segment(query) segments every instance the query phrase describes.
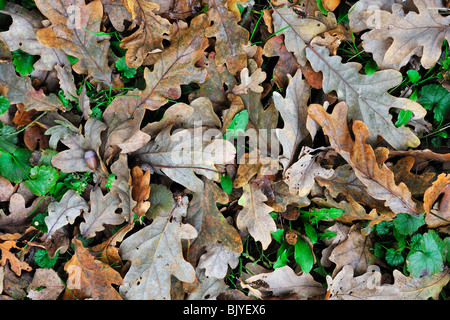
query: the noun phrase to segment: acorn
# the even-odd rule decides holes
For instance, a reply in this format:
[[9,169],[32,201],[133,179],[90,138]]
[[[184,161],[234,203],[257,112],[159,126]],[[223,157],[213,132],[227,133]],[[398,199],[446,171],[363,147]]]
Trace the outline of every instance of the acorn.
[[96,155],[96,153],[92,150],[90,150],[85,152],[84,156],[86,164],[91,170],[95,170],[96,169],[98,165],[98,161]]

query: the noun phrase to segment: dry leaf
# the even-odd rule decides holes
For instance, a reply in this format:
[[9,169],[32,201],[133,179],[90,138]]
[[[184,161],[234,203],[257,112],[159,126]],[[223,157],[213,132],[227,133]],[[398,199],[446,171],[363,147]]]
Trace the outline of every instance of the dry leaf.
[[207,179],[203,179],[204,186],[201,192],[193,193],[193,197],[188,206],[186,221],[195,227],[198,231],[198,235],[191,245],[189,253],[189,261],[198,261],[202,248],[206,246],[212,246],[219,242],[229,251],[239,254],[243,251],[242,242],[237,230],[231,225],[227,221],[217,207],[217,203],[222,204],[228,203],[229,199],[226,193],[213,182]]
[[197,268],[201,269],[205,269],[205,277],[214,277],[220,279],[225,278],[228,272],[228,265],[233,269],[237,267],[239,263],[240,254],[229,250],[221,243],[216,244],[205,247],[206,252],[200,257]]
[[132,169],[131,175],[132,173],[132,197],[138,204],[133,208],[133,212],[134,212],[140,216],[145,216],[145,215],[151,204],[148,200],[150,193],[150,171],[143,172],[140,167],[136,166]]
[[120,244],[119,253],[123,259],[131,261],[131,267],[128,271],[124,279],[124,283],[120,288],[120,292],[123,297],[127,299],[170,299],[171,276],[175,276],[178,279],[184,282],[191,283],[195,281],[195,271],[191,264],[184,260],[182,252],[181,239],[194,239],[197,235],[195,228],[187,224],[182,224],[181,219],[186,214],[187,204],[187,197],[184,197],[181,203],[177,203],[170,212],[166,213],[155,218],[151,224],[128,237]]
[[324,132],[329,138],[331,146],[351,165],[356,175],[359,179],[367,188],[367,192],[376,199],[381,200],[386,200],[385,205],[389,207],[395,213],[418,213],[416,205],[411,197],[411,193],[403,182],[396,185],[393,172],[389,170],[386,165],[379,166],[376,160],[375,154],[372,148],[365,142],[370,134],[366,125],[360,121],[355,121],[353,125],[353,133],[355,136],[355,141],[352,140],[347,125],[347,106],[345,102],[341,102],[335,106],[332,115],[328,114],[320,105],[312,105],[309,109],[309,115],[322,126]]
[[131,68],[137,68],[142,65],[148,54],[159,52],[163,49],[162,40],[171,32],[171,23],[166,19],[154,13],[159,10],[160,6],[152,2],[145,0],[125,0],[124,3],[126,7],[132,16],[132,24],[130,28],[131,29],[138,25],[138,29],[130,35],[122,39],[120,46],[125,49],[127,49],[125,56],[127,65]]
[[243,210],[240,211],[236,222],[239,230],[247,229],[252,237],[257,241],[261,242],[264,251],[272,241],[271,232],[277,229],[274,221],[269,214],[274,210],[265,203],[268,199],[261,191],[255,183],[250,182],[243,186],[243,194],[238,201],[239,205],[243,206]]
[[74,71],[80,74],[87,74],[92,78],[91,82],[95,84],[100,84],[108,88],[111,84],[111,68],[108,64],[107,56],[109,51],[109,37],[104,35],[100,36],[94,34],[100,32],[100,25],[102,21],[103,11],[103,7],[100,0],[93,1],[86,5],[84,0],[77,0],[75,3],[71,0],[63,0],[56,3],[48,0],[39,0],[35,2],[38,9],[50,20],[51,25],[45,28],[40,29],[35,33],[39,42],[48,47],[55,48],[63,51],[67,54],[80,59],[72,67]]
[[310,274],[304,273],[298,277],[289,266],[286,266],[275,269],[274,272],[258,274],[247,279],[246,278],[246,283],[254,288],[260,290],[266,297],[270,292],[277,297],[292,293],[296,293],[298,298],[305,299],[323,295],[326,291],[320,283],[314,280]]
[[65,287],[58,275],[53,269],[38,268],[35,273],[32,280],[27,289],[28,293],[27,297],[33,300],[56,300]]
[[426,110],[419,104],[409,99],[395,97],[389,94],[387,90],[399,84],[402,80],[401,72],[393,70],[378,71],[370,76],[359,74],[361,65],[353,62],[342,64],[339,56],[329,56],[327,48],[315,46],[306,50],[306,55],[315,71],[322,71],[324,80],[323,85],[323,92],[328,93],[335,90],[339,99],[345,101],[349,106],[348,120],[360,120],[366,124],[370,132],[369,143],[376,141],[377,135],[381,136],[396,149],[405,149],[409,147],[415,147],[421,142],[406,126],[396,127],[393,122],[389,110],[393,108],[413,111],[414,119],[422,119],[426,114]]
[[439,5],[433,0],[413,0],[414,4],[417,8],[418,12],[411,11],[405,14],[401,4],[392,4],[392,13],[384,10],[370,10],[359,13],[358,17],[368,26],[368,19],[375,20],[372,24],[372,30],[362,36],[364,49],[369,52],[373,53],[374,59],[381,68],[394,68],[398,69],[408,63],[413,54],[421,57],[421,65],[426,69],[432,68],[438,60],[441,54],[441,47],[444,40],[450,41],[450,17],[441,15],[439,11]]
[[75,252],[71,259],[65,264],[64,269],[69,275],[67,282],[67,289],[79,299],[110,300],[122,300],[120,295],[112,285],[122,285],[123,281],[118,272],[108,265],[93,257],[89,249],[85,248],[80,240],[74,239],[73,242],[75,248]]
[[243,48],[248,42],[249,36],[249,32],[238,24],[241,16],[235,12],[229,10],[227,4],[227,0],[208,0],[209,8],[207,13],[209,21],[213,22],[213,25],[206,28],[205,33],[206,37],[215,37],[216,39],[215,47],[216,57],[216,64],[221,65],[226,64],[230,73],[234,75],[247,66],[247,56]]
[[8,260],[12,270],[17,276],[21,276],[22,270],[27,271],[31,271],[32,267],[26,262],[18,258],[15,253],[13,253],[9,250],[13,249],[24,250],[17,245],[16,241],[20,234],[11,235],[8,234],[0,236],[0,248],[1,254],[0,265],[4,267]]
[[83,217],[85,221],[80,224],[80,232],[83,237],[87,239],[94,237],[97,232],[104,230],[104,225],[118,225],[124,222],[124,218],[121,214],[117,214],[116,211],[119,207],[120,203],[120,198],[117,194],[110,192],[104,196],[100,188],[96,188],[90,192],[90,210],[84,213]]

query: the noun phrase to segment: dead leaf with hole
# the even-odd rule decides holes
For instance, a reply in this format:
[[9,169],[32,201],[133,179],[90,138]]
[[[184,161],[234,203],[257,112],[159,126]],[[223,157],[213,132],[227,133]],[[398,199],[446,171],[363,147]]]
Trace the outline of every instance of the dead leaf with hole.
[[52,269],[42,268],[38,268],[35,273],[32,280],[27,289],[27,297],[33,300],[57,300],[58,297],[64,289],[65,287],[63,283],[57,273]]

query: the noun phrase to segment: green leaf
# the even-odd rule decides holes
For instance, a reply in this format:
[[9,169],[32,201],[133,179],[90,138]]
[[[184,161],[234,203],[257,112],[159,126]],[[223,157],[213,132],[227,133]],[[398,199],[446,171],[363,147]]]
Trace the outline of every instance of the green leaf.
[[393,221],[395,227],[401,235],[411,235],[418,230],[421,226],[425,224],[424,217],[424,215],[415,216],[415,215],[403,213],[399,213]]
[[435,240],[434,236],[430,233],[425,233],[421,241],[421,251],[417,251],[412,253],[408,255],[407,260],[407,268],[413,277],[417,277],[429,275],[432,275],[440,271],[443,266],[443,256]]
[[23,183],[37,196],[41,196],[45,195],[51,191],[55,186],[58,180],[58,171],[54,168],[50,166],[35,166],[30,171],[30,180],[27,180]]
[[249,120],[249,114],[247,110],[244,110],[236,114],[228,127],[226,132],[223,138],[226,140],[230,137],[228,136],[232,134],[235,139],[237,137],[239,133],[245,133],[245,130]]
[[401,109],[398,115],[398,118],[395,124],[396,127],[399,127],[405,125],[410,119],[412,115],[412,111],[410,110]]
[[221,177],[220,183],[222,188],[228,195],[231,194],[231,193],[233,189],[233,184],[231,179],[229,175],[228,174],[226,175]]
[[125,57],[120,57],[116,62],[116,66],[117,70],[121,72],[124,77],[128,79],[133,78],[136,74],[137,71],[136,68],[130,68],[126,63]]
[[310,215],[311,219],[311,223],[316,224],[320,221],[322,220],[331,219],[335,219],[341,216],[344,212],[343,210],[335,208],[322,208],[318,210],[320,211],[312,211],[308,213]]
[[0,115],[5,113],[9,108],[10,107],[10,103],[8,99],[2,95],[0,95]]
[[415,83],[417,83],[419,81],[420,77],[419,72],[416,70],[415,70],[412,69],[407,71],[407,75],[410,82]]
[[109,174],[108,178],[105,184],[105,187],[108,191],[112,186],[113,182],[115,181],[116,175],[111,173],[112,174]]
[[51,259],[49,258],[47,250],[43,249],[41,249],[36,251],[35,256],[35,261],[38,265],[39,267],[44,268],[52,268],[56,263],[59,256],[59,251],[56,252],[55,256]]
[[149,209],[146,214],[147,218],[154,218],[158,217],[161,213],[172,209],[174,202],[173,196],[172,192],[163,185],[155,184],[151,184],[150,187],[151,187],[150,191],[149,200],[151,204]]
[[47,233],[48,229],[46,224],[45,221],[45,217],[49,216],[48,215],[47,213],[38,213],[37,215],[33,217],[32,222],[32,226],[44,233]]
[[29,160],[31,156],[31,151],[21,148],[17,148],[12,154],[0,149],[0,175],[4,177],[10,181],[15,183],[19,183],[28,178],[29,173],[31,169],[31,164],[30,166]]
[[275,240],[279,243],[282,243],[283,241],[283,239],[284,229],[277,229],[276,231],[272,231],[271,234]]
[[19,49],[12,52],[11,53],[13,59],[13,63],[15,67],[17,72],[23,76],[25,76],[33,72],[34,68],[33,64],[37,61],[37,56],[31,55]]
[[311,251],[309,244],[302,240],[298,238],[296,243],[294,245],[294,257],[295,261],[299,264],[301,268],[304,273],[309,273],[312,269],[314,262],[314,257]]
[[436,84],[431,84],[423,87],[420,91],[419,98],[419,102],[425,109],[429,110],[433,110],[434,114],[434,118],[438,123],[444,119],[448,116],[450,109],[450,93],[447,89],[440,85]]
[[443,241],[444,247],[445,245],[445,251],[446,253],[445,258],[445,259],[448,263],[450,260],[450,237],[446,237]]
[[397,252],[397,251],[391,248],[389,249],[387,249],[385,257],[387,263],[392,266],[397,266],[401,265],[404,261],[404,259],[401,253],[402,252]]
[[377,71],[378,70],[378,66],[376,62],[372,59],[365,64],[365,71],[366,75],[371,75]]
[[318,238],[316,230],[308,223],[306,221],[304,224],[306,236],[310,239],[312,244],[314,244],[317,242]]
[[382,221],[376,225],[375,228],[376,232],[380,235],[385,235],[389,232],[391,227],[393,226],[393,222],[391,221]]
[[6,0],[0,0],[0,10],[4,9],[4,8],[6,4]]
[[382,258],[384,255],[384,251],[383,246],[379,243],[375,243],[373,250],[374,251],[374,255],[379,258]]
[[274,269],[282,267],[286,265],[289,261],[288,257],[290,254],[290,250],[286,249],[284,249],[281,253],[277,255],[277,259],[274,264],[273,267]]

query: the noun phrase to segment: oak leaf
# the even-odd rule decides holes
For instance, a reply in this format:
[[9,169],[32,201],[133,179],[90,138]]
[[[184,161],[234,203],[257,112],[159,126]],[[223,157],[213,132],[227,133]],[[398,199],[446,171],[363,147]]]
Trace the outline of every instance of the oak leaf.
[[189,261],[195,261],[199,258],[203,247],[214,245],[219,242],[228,250],[235,253],[241,253],[243,249],[241,239],[236,229],[229,224],[217,207],[217,203],[221,204],[225,204],[229,201],[228,196],[224,191],[213,182],[207,179],[203,179],[204,185],[203,189],[199,192],[193,193],[193,197],[189,204],[186,220],[197,229],[198,235],[191,245],[189,253]]
[[101,133],[106,129],[107,125],[95,118],[89,118],[85,125],[84,131],[84,135],[77,133],[72,134],[61,140],[69,149],[58,153],[52,158],[51,162],[53,166],[65,172],[71,173],[72,172],[88,172],[99,171],[103,168],[98,164],[98,168],[91,169],[86,162],[85,157],[85,153],[93,150],[98,161],[101,162],[99,151],[102,141],[100,137]]
[[366,24],[368,19],[375,19],[374,29],[364,34],[361,38],[363,41],[363,46],[365,50],[372,53],[377,64],[383,68],[390,68],[393,66],[398,69],[407,64],[413,54],[421,57],[421,64],[425,69],[429,69],[435,65],[441,54],[441,47],[444,40],[450,41],[450,17],[441,15],[437,2],[433,0],[413,0],[414,4],[419,12],[411,11],[405,15],[401,4],[392,4],[392,13],[384,10],[370,10],[359,13],[358,17]]
[[[424,192],[424,210],[426,213],[425,217],[425,221],[428,227],[433,228],[450,224],[450,215],[448,214],[448,210],[441,211],[441,210],[433,210],[433,205],[441,194],[444,193],[443,200],[450,184],[450,175],[443,173],[441,173],[428,189]],[[439,209],[442,207],[439,205]]]
[[22,6],[12,3],[6,3],[4,9],[0,11],[1,13],[9,15],[14,20],[8,31],[0,32],[0,38],[3,39],[12,52],[13,51],[20,49],[32,55],[39,55],[40,57],[33,66],[35,69],[42,70],[51,71],[55,65],[63,66],[69,64],[66,54],[62,51],[57,49],[48,47],[40,43],[36,36],[36,31],[43,27],[42,21],[44,18],[37,10],[25,10]]
[[133,208],[133,212],[134,212],[140,216],[144,216],[149,208],[151,204],[148,200],[150,193],[150,171],[148,170],[144,173],[140,167],[136,166],[132,169],[131,175],[132,173],[132,197],[138,204]]
[[30,77],[22,77],[17,75],[14,67],[9,49],[6,45],[3,40],[0,39],[0,56],[2,59],[0,62],[0,93],[9,100],[10,104],[22,103],[24,106],[26,111],[33,109],[39,111],[54,111],[63,109],[62,103],[55,94],[45,95],[42,89],[36,90],[33,88]]
[[75,251],[71,259],[64,265],[64,269],[69,275],[67,282],[67,289],[75,296],[79,299],[110,300],[122,300],[120,295],[112,285],[123,285],[123,279],[115,269],[95,258],[89,249],[85,248],[80,240],[73,239]]
[[264,251],[272,241],[271,231],[276,231],[276,225],[270,214],[274,210],[265,203],[268,199],[262,192],[256,183],[251,182],[243,186],[243,193],[238,202],[243,208],[239,213],[236,222],[239,230],[243,230],[246,228],[252,237],[257,241],[261,242]]
[[15,234],[2,234],[0,237],[0,250],[1,254],[0,265],[4,267],[8,260],[12,270],[16,275],[21,276],[22,270],[27,271],[31,271],[32,267],[26,262],[18,258],[15,253],[11,252],[11,249],[15,249],[24,250],[18,246],[16,241],[21,235],[17,233]]
[[137,25],[138,29],[128,36],[122,39],[120,46],[125,49],[127,49],[125,56],[127,65],[131,68],[137,68],[142,65],[148,54],[159,52],[163,49],[162,41],[163,41],[165,35],[168,35],[171,31],[171,25],[168,20],[154,13],[161,7],[157,4],[146,0],[125,0],[124,3],[126,7],[132,16],[132,24],[129,29],[133,29]]
[[195,228],[188,224],[182,224],[181,219],[185,216],[188,203],[187,197],[183,197],[180,202],[176,203],[171,211],[167,212],[156,217],[150,225],[133,234],[122,242],[119,249],[119,253],[123,259],[131,261],[131,266],[124,278],[124,283],[120,288],[120,292],[123,297],[127,299],[139,299],[143,300],[154,299],[170,299],[171,275],[184,282],[191,283],[195,281],[196,277],[194,268],[183,257],[181,243],[182,239],[194,239],[197,235]]
[[202,128],[198,129],[183,129],[172,134],[170,132],[172,126],[166,126],[157,136],[157,137],[135,153],[139,159],[153,166],[158,174],[164,174],[174,181],[179,183],[191,190],[195,192],[202,192],[203,186],[203,182],[195,174],[200,174],[211,180],[219,181],[220,176],[215,166],[216,164],[224,165],[233,162],[236,150],[230,142],[222,139],[215,139],[211,141],[203,141]]
[[38,268],[35,273],[32,280],[27,289],[27,297],[33,300],[56,300],[65,287],[58,275],[54,269]]
[[274,272],[258,274],[247,279],[245,282],[249,285],[261,291],[265,297],[271,293],[275,296],[283,296],[287,294],[294,293],[296,294],[298,298],[305,299],[323,295],[326,291],[320,283],[314,280],[314,278],[308,273],[304,273],[299,276],[295,274],[291,267],[287,266],[283,266],[272,271]]
[[324,134],[328,136],[332,147],[351,165],[357,177],[367,188],[367,192],[376,199],[385,201],[385,205],[389,207],[394,213],[408,213],[413,214],[418,212],[417,206],[411,197],[411,193],[404,183],[396,184],[393,172],[389,170],[385,164],[379,166],[376,160],[375,154],[371,146],[365,143],[370,134],[366,125],[360,121],[353,122],[353,133],[355,137],[355,141],[352,140],[347,124],[347,112],[348,108],[345,102],[340,102],[335,107],[331,115],[326,112],[321,105],[312,105],[309,109],[309,115],[323,127]]
[[133,210],[137,203],[132,197],[132,179],[129,167],[128,166],[128,158],[127,154],[120,154],[118,159],[111,165],[111,171],[116,177],[112,184],[110,191],[112,193],[118,194],[120,201],[119,207],[122,211],[122,215],[128,223],[132,223],[134,215]]
[[237,267],[239,263],[240,254],[229,250],[221,243],[217,243],[206,247],[206,252],[200,257],[197,268],[201,269],[205,269],[205,277],[214,277],[220,279],[225,278],[228,272],[228,265],[233,269]]
[[335,90],[339,99],[345,101],[349,106],[348,120],[360,120],[366,124],[370,132],[369,143],[374,142],[378,135],[384,138],[394,149],[405,149],[409,147],[416,147],[420,142],[417,136],[404,126],[396,127],[392,121],[392,116],[388,113],[391,108],[413,111],[414,119],[422,119],[426,114],[426,110],[419,104],[409,99],[395,97],[389,94],[387,90],[399,84],[402,80],[401,72],[393,70],[385,70],[376,72],[370,76],[359,74],[361,65],[357,63],[341,63],[341,56],[329,56],[327,48],[314,46],[306,49],[306,55],[314,70],[323,72],[323,92],[328,93]]
[[80,59],[71,68],[79,74],[88,74],[92,79],[92,83],[101,85],[108,88],[111,84],[111,78],[112,70],[108,63],[107,57],[109,50],[109,36],[100,36],[95,34],[101,32],[100,27],[103,15],[103,7],[100,0],[93,1],[86,5],[84,0],[66,0],[55,2],[44,0],[39,0],[35,3],[41,13],[45,15],[51,22],[50,26],[40,29],[36,33],[38,40],[45,46],[62,50],[67,54]]
[[241,15],[229,10],[227,4],[227,0],[209,0],[209,9],[207,13],[208,17],[208,20],[213,22],[213,25],[206,27],[205,34],[208,38],[212,37],[216,38],[215,50],[216,54],[216,63],[219,65],[226,64],[229,71],[234,75],[247,66],[247,56],[242,47],[247,44],[249,39],[249,32],[243,27],[238,24]]
[[320,12],[316,12],[316,16],[313,18],[301,18],[293,7],[285,6],[274,8],[272,13],[274,30],[277,35],[284,34],[285,45],[288,51],[292,52],[300,65],[304,65],[307,61],[305,51],[310,41],[316,36],[326,31],[337,27],[336,19],[333,13],[329,12],[327,17],[323,16]]
[[47,228],[47,232],[44,236],[44,239],[48,239],[50,237],[59,229],[69,224],[73,224],[75,220],[82,212],[82,211],[87,212],[89,209],[89,207],[84,199],[73,189],[69,189],[63,196],[59,202],[55,201],[48,205],[48,216],[44,218]]
[[96,188],[90,192],[90,210],[84,213],[83,217],[85,221],[80,224],[80,232],[83,237],[88,239],[94,237],[97,232],[104,230],[104,224],[111,225],[118,225],[124,222],[124,218],[121,214],[117,214],[116,211],[120,204],[120,199],[117,194],[110,192],[104,196],[100,188]]

